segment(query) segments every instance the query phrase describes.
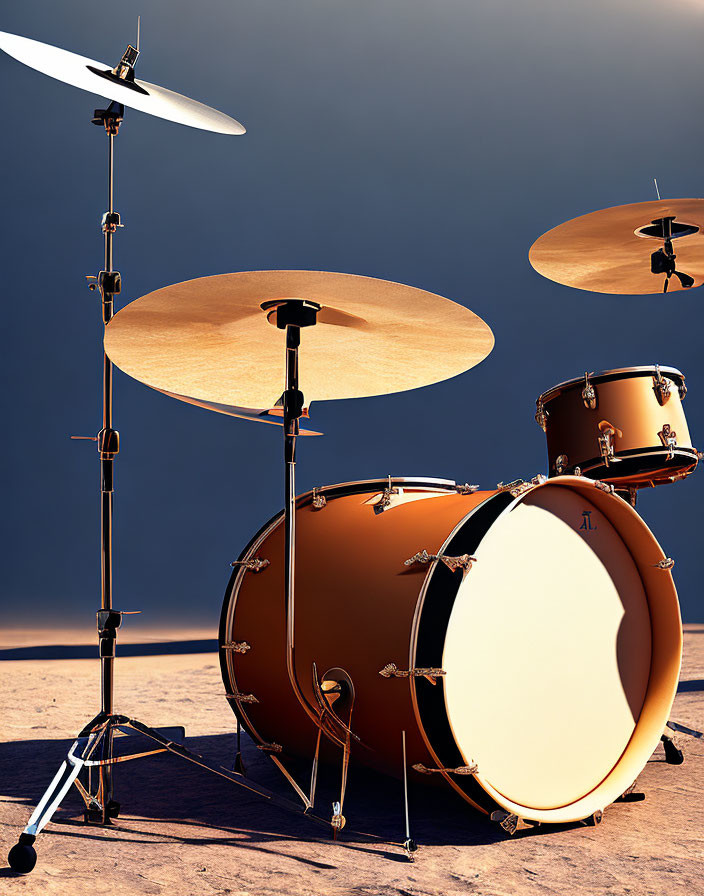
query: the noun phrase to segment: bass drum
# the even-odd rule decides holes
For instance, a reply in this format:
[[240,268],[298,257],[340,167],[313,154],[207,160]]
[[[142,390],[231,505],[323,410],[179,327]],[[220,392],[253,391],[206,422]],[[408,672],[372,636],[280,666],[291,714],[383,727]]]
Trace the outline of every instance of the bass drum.
[[[352,759],[399,777],[404,731],[409,773],[419,779],[443,780],[473,806],[487,813],[500,808],[530,820],[559,823],[586,818],[610,804],[632,784],[659,742],[677,688],[682,640],[678,601],[669,566],[655,538],[637,513],[607,486],[582,477],[564,476],[480,492],[439,480],[393,479],[330,486],[297,499],[295,670],[305,699],[316,706],[315,668],[322,678],[349,675],[354,693]],[[262,562],[236,567],[226,594],[221,618],[220,651],[223,678],[231,705],[255,743],[285,766],[287,754],[313,758],[318,730],[295,696],[287,675],[282,513],[258,533],[239,559]]]

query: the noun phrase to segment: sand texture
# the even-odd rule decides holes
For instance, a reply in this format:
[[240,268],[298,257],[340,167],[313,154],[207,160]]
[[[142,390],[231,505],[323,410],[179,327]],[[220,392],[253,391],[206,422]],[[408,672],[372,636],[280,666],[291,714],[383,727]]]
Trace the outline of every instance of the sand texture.
[[[686,757],[683,766],[667,765],[660,746],[637,781],[647,800],[609,806],[600,826],[545,827],[511,837],[446,791],[410,786],[411,832],[420,845],[415,864],[408,863],[399,845],[405,835],[401,783],[353,767],[344,810],[349,823],[337,844],[309,820],[284,811],[174,756],[162,755],[120,766],[116,772],[117,797],[123,805],[120,817],[112,828],[87,827],[81,822],[83,805],[75,788],[37,841],[38,865],[31,875],[21,878],[6,868],[0,870],[0,893],[75,896],[103,894],[349,894],[421,894],[507,896],[518,894],[639,894],[696,896],[704,891],[704,741],[681,738]],[[43,658],[17,652],[25,645],[69,644],[69,640],[10,632],[0,642],[0,825],[3,860],[80,728],[98,711],[96,659]],[[213,634],[180,632],[172,636],[178,653],[152,646],[142,655],[122,655],[118,666],[116,709],[154,726],[185,724],[188,746],[231,767],[234,755],[234,718],[224,697],[216,653],[187,651]],[[704,626],[686,626],[682,681],[672,718],[693,728],[704,728]],[[294,795],[268,759],[247,740],[244,751],[249,775],[287,797]],[[322,772],[316,809],[327,815],[338,785],[339,769],[327,766]]]

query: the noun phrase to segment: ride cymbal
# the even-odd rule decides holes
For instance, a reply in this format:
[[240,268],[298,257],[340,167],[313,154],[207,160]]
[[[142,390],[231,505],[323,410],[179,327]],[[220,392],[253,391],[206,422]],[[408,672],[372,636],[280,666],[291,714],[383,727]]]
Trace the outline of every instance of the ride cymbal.
[[130,303],[116,314],[105,330],[105,350],[113,362],[130,376],[173,397],[228,413],[240,414],[243,408],[274,410],[284,390],[285,333],[270,322],[261,305],[279,300],[304,299],[321,305],[316,324],[301,332],[300,382],[306,401],[365,397],[402,391],[431,384],[459,374],[479,363],[491,352],[494,341],[490,328],[472,311],[438,295],[398,283],[350,274],[309,271],[257,271],[209,276],[162,288]]
[[134,67],[139,51],[130,46],[114,69],[110,66],[50,45],[10,33],[0,32],[0,49],[24,64],[55,79],[124,105],[161,118],[196,128],[229,135],[245,134],[245,127],[234,119],[208,106],[165,88],[134,77]]
[[704,283],[704,199],[672,199],[645,202],[604,209],[568,221],[552,229],[536,240],[529,252],[530,264],[543,276],[562,284],[593,292],[620,294],[648,294],[678,290]]

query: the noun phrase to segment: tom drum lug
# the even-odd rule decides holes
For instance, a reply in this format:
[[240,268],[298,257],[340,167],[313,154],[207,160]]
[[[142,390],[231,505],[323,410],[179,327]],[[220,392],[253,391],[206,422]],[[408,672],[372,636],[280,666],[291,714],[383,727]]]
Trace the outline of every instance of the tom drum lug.
[[598,400],[596,390],[592,383],[590,381],[588,372],[585,372],[585,384],[582,390],[581,395],[585,407],[590,410],[594,410],[597,408]]
[[658,401],[661,406],[665,405],[669,399],[671,394],[671,381],[661,374],[659,365],[655,365],[656,372],[653,376],[653,389],[656,395]]
[[670,425],[666,423],[663,426],[662,430],[657,433],[663,445],[668,448],[668,460],[672,460],[674,457],[674,450],[677,445],[677,433],[671,429]]
[[555,471],[557,475],[561,475],[565,473],[568,467],[569,459],[566,454],[560,454],[555,461]]

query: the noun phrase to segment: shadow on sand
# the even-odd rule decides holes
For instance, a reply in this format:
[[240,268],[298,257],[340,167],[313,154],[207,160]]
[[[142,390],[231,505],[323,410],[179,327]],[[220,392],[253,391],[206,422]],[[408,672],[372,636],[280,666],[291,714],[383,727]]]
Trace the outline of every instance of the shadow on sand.
[[[82,824],[83,803],[74,787],[44,834],[98,840],[114,839],[129,843],[177,842],[230,844],[266,853],[278,852],[276,842],[293,839],[311,842],[329,841],[330,830],[303,816],[284,810],[194,765],[169,755],[161,755],[119,765],[116,769],[116,797],[122,805],[122,818],[117,820],[115,829],[97,829]],[[344,808],[347,824],[339,839],[346,847],[395,861],[407,861],[401,847],[405,835],[402,783],[356,766],[351,766]],[[504,832],[446,788],[409,784],[411,835],[421,844],[479,845],[507,839]],[[3,769],[1,795],[26,807],[28,817],[65,756],[72,741],[38,740],[0,743],[0,765]],[[248,776],[292,801],[297,799],[273,764],[246,739],[244,757]],[[235,743],[234,734],[186,738],[188,747],[232,769]],[[339,797],[339,767],[322,766],[319,774],[315,813],[329,820],[333,801]],[[311,769],[300,763],[292,768],[303,788]],[[321,868],[333,867],[297,855],[296,861]],[[8,831],[5,850],[13,844],[19,832]],[[167,832],[153,822],[168,822],[172,829]]]
[[[196,639],[191,640],[138,643],[120,643],[120,656],[128,657],[205,653],[218,653],[218,639]],[[98,648],[96,644],[88,645],[47,645],[0,649],[0,660],[43,660],[66,659],[92,659],[98,656]]]

